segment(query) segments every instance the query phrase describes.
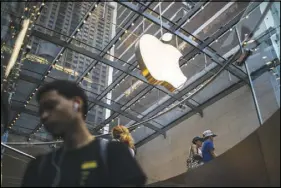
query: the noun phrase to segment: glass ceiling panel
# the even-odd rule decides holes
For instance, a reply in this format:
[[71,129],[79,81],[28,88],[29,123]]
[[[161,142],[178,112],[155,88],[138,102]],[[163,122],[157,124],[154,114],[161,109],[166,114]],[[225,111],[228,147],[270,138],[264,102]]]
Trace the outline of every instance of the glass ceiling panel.
[[117,14],[116,17],[117,18],[115,23],[117,27],[116,28],[116,33],[122,31],[122,30],[124,31],[123,25],[124,26],[133,16],[137,13],[135,13],[132,11],[122,6],[120,7],[122,7],[122,11]]
[[36,85],[34,84],[23,80],[19,80],[16,87],[16,91],[14,95],[12,96],[12,100],[22,101],[25,102],[28,96],[34,89]]
[[230,74],[228,71],[223,71],[215,80],[203,89],[196,94],[194,94],[196,95],[192,98],[201,104],[205,101],[211,98],[228,87],[238,82],[238,79]]
[[26,133],[30,134],[34,128],[38,125],[39,121],[39,118],[31,115],[30,114],[22,113],[21,114],[21,115],[12,128],[14,130],[19,130],[25,133]]
[[213,3],[209,3],[203,7],[205,8],[203,9],[201,9],[196,15],[191,18],[190,19],[188,23],[187,21],[183,27],[183,29],[190,33],[191,33],[197,37],[198,37],[198,33],[202,30],[205,25],[202,25],[206,22],[227,4],[227,2],[211,2]]
[[113,98],[112,98],[114,101],[119,103],[123,105],[127,103],[130,100],[144,88],[144,87],[148,85],[144,83],[136,78],[131,76],[128,76],[115,88],[112,94]]
[[140,126],[140,127],[136,129],[132,132],[131,131],[132,136],[134,139],[135,143],[136,143],[142,140],[148,136],[154,133],[155,131],[148,128],[144,126]]
[[224,57],[228,57],[229,55],[227,54],[232,54],[232,51],[235,51],[239,49],[240,48],[239,43],[239,42],[235,29],[230,29],[232,30],[227,31],[224,35],[219,38],[215,40],[215,42],[210,45],[212,48],[218,52],[218,54]]
[[[250,2],[230,2],[226,4],[222,2],[213,2],[209,5],[214,7],[211,8],[219,8],[217,13],[215,10],[216,14],[211,17],[208,17],[208,19],[203,26],[196,30],[196,35],[197,35],[199,39],[203,40],[207,37],[210,36],[219,29],[220,29],[221,26],[226,24],[227,23],[242,11],[244,11],[247,7],[249,3]],[[208,10],[208,11],[204,10],[205,13],[209,11],[210,12],[210,10]]]
[[210,65],[212,61],[211,61],[209,57],[202,53],[198,55],[189,60],[189,61],[184,60],[182,61],[186,63],[181,67],[181,69],[186,77],[187,77],[187,81],[195,75],[200,72],[208,66]]
[[[255,9],[255,10],[248,14],[245,14],[245,18],[242,18],[237,25],[238,32],[241,37],[241,41],[243,41],[248,34],[251,33],[256,26],[262,15],[261,16],[260,6]],[[254,33],[253,39],[254,38],[262,33],[266,30],[261,29],[257,29]],[[260,27],[258,28],[264,28],[264,23],[261,23]],[[280,23],[279,26],[280,28]]]
[[[144,117],[142,114],[137,112],[130,108],[131,109],[126,110],[126,112],[130,113],[132,115],[141,119]],[[162,128],[163,126],[163,125],[153,120],[149,122],[151,124],[158,128]],[[127,127],[131,126],[136,122],[132,120],[133,121],[131,121],[124,125],[128,126]]]
[[154,105],[158,105],[160,104],[160,100],[166,95],[165,93],[159,90],[154,88],[146,95],[144,99],[140,100],[133,104],[130,108],[135,111],[144,115],[146,114],[145,111],[149,109],[148,108]]
[[[175,120],[182,116],[188,112],[192,110],[191,109],[185,105],[178,107],[175,108],[169,112],[165,113],[165,114],[160,116],[153,120],[165,126],[171,123]],[[180,102],[175,102],[174,105],[178,104]],[[171,106],[170,106],[165,109],[166,110],[167,108],[171,108]]]

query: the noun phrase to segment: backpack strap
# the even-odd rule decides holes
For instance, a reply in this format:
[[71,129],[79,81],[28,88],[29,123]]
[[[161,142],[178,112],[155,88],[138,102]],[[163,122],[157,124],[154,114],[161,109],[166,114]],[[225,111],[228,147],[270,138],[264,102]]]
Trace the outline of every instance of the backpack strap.
[[100,152],[101,158],[107,172],[108,167],[107,162],[107,146],[109,141],[105,139],[100,139]]

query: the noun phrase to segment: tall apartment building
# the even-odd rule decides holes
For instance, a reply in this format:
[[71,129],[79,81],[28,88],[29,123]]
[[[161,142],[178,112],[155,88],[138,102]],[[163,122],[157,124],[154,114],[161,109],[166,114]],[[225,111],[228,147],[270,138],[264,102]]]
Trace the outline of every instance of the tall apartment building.
[[[47,2],[41,13],[40,17],[37,21],[38,26],[34,27],[39,31],[61,39],[62,40],[67,40],[67,38],[62,35],[70,36],[73,32],[85,14],[87,13],[94,2]],[[112,23],[115,9],[114,4],[105,2],[103,2],[98,4],[86,22],[75,37],[78,41],[73,40],[72,43],[98,54],[100,52],[93,48],[102,49],[110,42],[112,35],[115,31],[115,27]],[[110,75],[108,66],[98,63],[97,65],[83,81],[81,85],[87,92],[89,98],[95,97],[107,87]],[[62,56],[57,64],[72,71],[72,75],[69,75],[69,80],[76,80],[94,60],[70,50],[66,49]],[[58,53],[61,48],[53,44],[38,38],[32,38],[31,43],[32,48],[31,52],[47,59],[51,62]],[[88,113],[87,120],[92,123],[98,124],[104,120],[106,115],[106,110],[97,106]],[[48,30],[49,29],[59,32],[58,33]],[[83,44],[77,41],[85,43]]]

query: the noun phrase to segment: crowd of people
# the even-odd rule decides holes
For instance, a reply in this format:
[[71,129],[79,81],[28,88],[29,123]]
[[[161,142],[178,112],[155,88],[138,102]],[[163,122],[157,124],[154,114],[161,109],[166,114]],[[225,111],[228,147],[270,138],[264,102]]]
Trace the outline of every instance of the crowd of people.
[[189,151],[189,155],[187,161],[187,169],[190,170],[202,165],[210,161],[216,157],[214,143],[214,137],[218,136],[215,134],[210,130],[207,130],[203,132],[203,137],[201,137],[197,136],[192,139],[192,143]]

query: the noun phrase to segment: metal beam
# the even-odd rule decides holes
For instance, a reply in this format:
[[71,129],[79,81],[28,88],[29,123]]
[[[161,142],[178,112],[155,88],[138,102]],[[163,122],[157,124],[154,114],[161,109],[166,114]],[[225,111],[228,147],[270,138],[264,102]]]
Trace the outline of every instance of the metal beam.
[[[160,25],[167,30],[180,38],[184,41],[188,43],[199,50],[204,53],[208,56],[215,62],[219,65],[222,66],[223,66],[225,59],[224,59],[216,53],[212,52],[211,50],[206,47],[207,48],[201,49],[199,48],[199,44],[191,39],[191,38],[186,36],[178,31],[174,31],[170,25],[169,27],[169,24],[165,22],[161,23],[161,21],[157,18],[150,14],[145,12],[139,12],[136,5],[133,4],[128,2],[118,1],[118,3],[128,8],[133,11],[138,13],[143,16],[147,19],[158,25]],[[249,83],[246,73],[235,66],[233,65],[231,65],[226,69],[230,72],[235,76],[240,79],[246,82],[247,83]]]
[[[110,105],[106,103],[101,101],[94,98],[88,98],[89,102],[95,103],[95,104],[108,109],[112,111],[116,112],[128,118],[137,122],[141,121],[140,120],[139,118],[135,117],[135,116],[121,110],[121,106],[115,103],[110,104]],[[20,108],[22,107],[12,105],[12,109],[22,112],[37,116],[38,115],[36,112],[32,112],[32,111],[25,108],[25,109]],[[143,125],[157,132],[159,131],[160,133],[161,134],[165,136],[165,133],[155,126],[149,123],[147,123]],[[40,80],[30,76],[26,75],[22,75],[22,79],[28,78],[28,81],[31,82],[35,83],[39,81],[41,81]],[[26,79],[25,81],[27,81]]]
[[28,158],[33,159],[37,159],[35,157],[25,153],[19,150],[5,144],[1,142],[1,147],[3,147],[17,153],[22,155]]

